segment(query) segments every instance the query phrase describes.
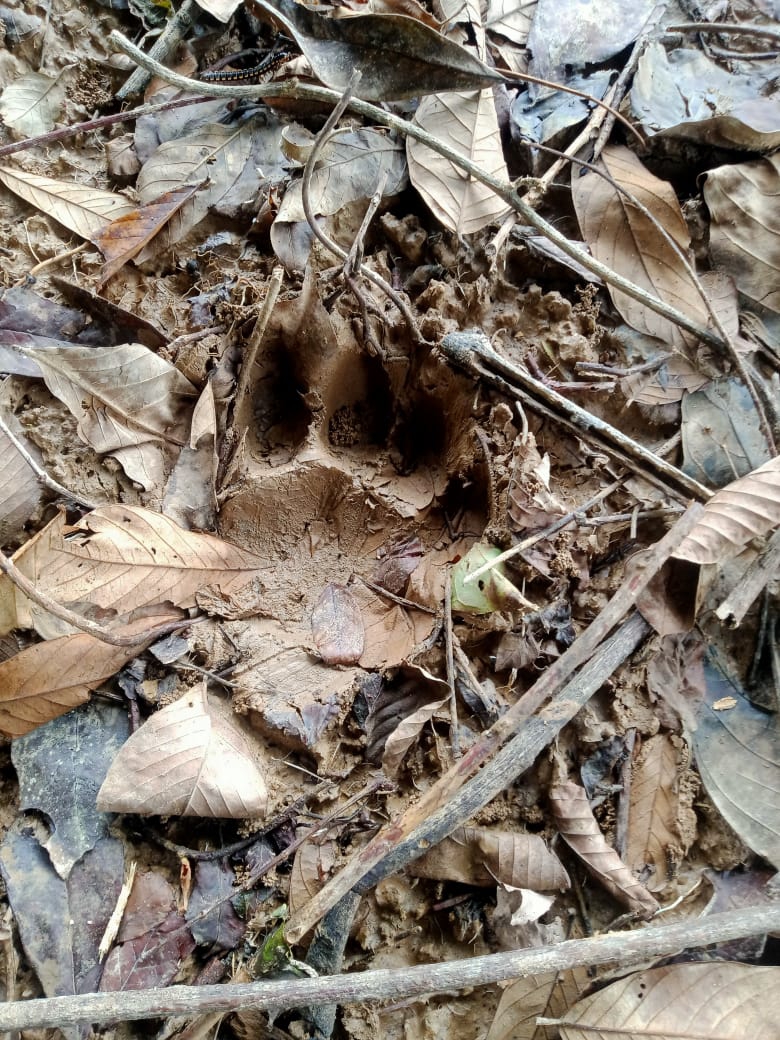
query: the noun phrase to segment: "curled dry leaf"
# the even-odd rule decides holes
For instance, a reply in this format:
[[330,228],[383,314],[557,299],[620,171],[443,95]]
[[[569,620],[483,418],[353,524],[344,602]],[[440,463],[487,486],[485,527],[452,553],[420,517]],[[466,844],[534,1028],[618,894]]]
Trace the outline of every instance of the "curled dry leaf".
[[448,702],[448,696],[444,698],[425,705],[404,718],[387,739],[382,759],[382,768],[388,776],[396,775],[410,748],[418,739],[423,728]]
[[706,503],[701,517],[674,554],[678,558],[699,564],[714,563],[737,554],[752,538],[766,535],[780,523],[780,456],[776,456],[756,469],[721,489]]
[[[597,259],[706,327],[708,314],[694,278],[687,271],[679,254],[648,217],[621,194],[613,184],[592,172],[572,175],[572,192],[575,208],[584,239]],[[652,175],[630,149],[620,146],[609,146],[604,149],[600,164],[616,185],[629,191],[656,220],[686,256],[691,238],[676,195],[670,184]],[[616,308],[627,323],[641,332],[664,340],[677,347],[684,347],[690,338],[674,323],[650,310],[641,303],[610,287],[609,291]]]
[[204,683],[156,713],[130,737],[115,759],[98,794],[97,804],[101,811],[163,815],[201,816],[212,818],[251,818],[265,815],[267,799],[265,782],[254,760],[250,746],[239,727],[215,706],[210,708]]
[[585,789],[572,782],[556,785],[550,792],[550,802],[561,836],[581,859],[589,871],[609,892],[632,912],[647,920],[658,910],[658,903],[648,890],[636,880],[628,867],[623,863],[615,850],[606,842],[590,807]]
[[559,1022],[561,1040],[581,1040],[592,1036],[663,1037],[667,1040],[697,1036],[715,1040],[769,1040],[777,1036],[777,993],[780,986],[780,968],[746,965],[734,962],[682,963],[634,973],[579,1001]]
[[330,582],[323,590],[314,607],[312,615],[312,629],[315,646],[324,663],[330,665],[350,665],[358,662],[364,650],[365,638],[363,619],[357,602],[347,588]]
[[531,834],[521,834],[475,827],[464,827],[458,829],[409,866],[409,873],[415,876],[454,881],[470,885],[489,886],[497,884],[538,891],[553,891],[569,888],[570,881],[566,871],[558,858],[549,850],[541,837]]

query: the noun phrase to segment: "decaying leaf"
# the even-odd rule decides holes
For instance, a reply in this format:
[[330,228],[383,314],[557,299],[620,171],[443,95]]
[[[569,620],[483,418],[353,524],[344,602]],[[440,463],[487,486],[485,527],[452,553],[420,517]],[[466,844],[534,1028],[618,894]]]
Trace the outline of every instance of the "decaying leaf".
[[38,363],[49,391],[65,403],[77,420],[79,436],[99,453],[110,453],[116,457],[130,477],[148,488],[160,486],[163,474],[162,449],[165,442],[183,444],[189,415],[189,400],[196,395],[195,388],[175,367],[141,344],[123,344],[115,347],[84,347],[70,346],[60,349],[27,349],[26,354]]
[[56,220],[65,227],[84,238],[90,240],[111,221],[134,210],[135,206],[125,196],[86,185],[58,180],[44,176],[15,170],[9,167],[0,167],[0,182],[24,200]]
[[216,405],[211,381],[203,390],[193,411],[188,445],[183,446],[166,486],[162,509],[164,513],[185,529],[208,532],[215,530],[217,514],[216,483],[218,460],[216,448],[217,428]]
[[645,886],[640,884],[612,847],[607,844],[590,807],[585,789],[571,781],[555,786],[550,792],[550,804],[562,837],[580,858],[593,876],[617,899],[639,916],[649,919],[658,909],[658,903]]
[[235,950],[246,930],[247,924],[236,912],[232,901],[241,894],[236,886],[235,872],[226,859],[213,860],[198,860],[195,865],[192,891],[188,901],[185,916],[197,944],[208,946],[212,952]]
[[387,776],[394,776],[398,771],[410,748],[418,739],[423,728],[448,702],[448,697],[427,704],[413,712],[400,722],[393,732],[387,738],[382,759],[382,767]]
[[250,746],[237,724],[213,705],[210,709],[204,683],[155,714],[132,735],[116,757],[98,794],[98,807],[104,811],[162,815],[202,816],[214,818],[250,818],[264,815],[267,799],[265,782],[254,760]]
[[700,1036],[718,1040],[742,1040],[746,1037],[769,1040],[777,1035],[777,1016],[776,995],[780,980],[780,968],[752,966],[731,962],[681,963],[634,973],[581,1000],[562,1018],[559,1027],[562,1040],[583,1040],[587,1037],[600,1036],[643,1037],[656,1036],[671,1040]]
[[474,827],[464,827],[456,830],[427,853],[410,864],[408,870],[412,875],[481,886],[499,884],[537,891],[553,891],[569,888],[569,878],[559,859],[547,847],[539,835],[515,833]]
[[706,693],[698,715],[693,741],[696,760],[704,787],[725,819],[747,846],[780,869],[780,822],[776,811],[780,800],[780,729],[777,715],[760,711],[749,702],[734,679],[716,659],[710,657],[705,663]]
[[323,590],[314,607],[312,614],[312,629],[315,646],[324,663],[331,665],[343,665],[356,664],[362,655],[365,643],[365,634],[363,621],[358,603],[347,588],[329,582]]
[[703,513],[695,526],[673,555],[679,558],[700,564],[715,563],[736,554],[753,538],[767,534],[780,524],[780,456],[778,456],[718,491],[705,505]]
[[694,792],[689,783],[686,791],[681,782],[685,750],[681,739],[665,734],[657,734],[644,742],[633,768],[629,808],[628,846],[626,856],[629,867],[639,876],[649,867],[653,870],[646,886],[652,891],[660,891],[669,879],[672,867],[681,861],[695,835],[695,816],[689,804]]
[[558,1018],[564,1015],[589,985],[590,981],[586,969],[580,968],[566,971],[521,978],[510,984],[503,992],[485,1040],[543,1040],[549,1035],[545,1027],[537,1025],[537,1017]]
[[[212,583],[227,595],[243,586],[265,565],[263,559],[213,536],[184,531],[166,516],[138,507],[111,505],[87,513],[66,535],[61,514],[13,557],[24,574],[61,603],[89,603],[102,609],[118,608],[127,611],[146,605],[169,601],[182,608],[194,607],[197,591]],[[3,575],[0,582],[3,627],[42,628],[49,615],[31,602]]]
[[[582,234],[597,259],[706,327],[708,320],[708,313],[694,280],[686,270],[678,253],[645,214],[633,205],[605,179],[590,172],[572,177],[572,195]],[[625,147],[611,145],[604,149],[601,160],[603,167],[616,184],[628,190],[654,217],[686,257],[688,252],[690,237],[677,197],[670,184],[652,175],[635,155]],[[645,334],[657,337],[677,347],[684,347],[690,338],[677,325],[617,290],[608,289],[616,308],[627,323]]]
[[294,913],[312,898],[323,886],[332,871],[336,858],[333,842],[316,843],[307,841],[296,852],[292,867],[288,900],[291,913]]
[[270,14],[298,44],[321,82],[339,92],[344,91],[355,69],[360,69],[362,78],[354,93],[365,100],[390,101],[448,90],[466,90],[485,87],[504,78],[473,56],[469,50],[444,37],[416,19],[401,15],[359,15],[351,18],[331,19],[291,0],[251,0],[248,6],[262,17]]
[[[418,141],[408,138],[407,145],[410,179],[433,213],[448,229],[460,235],[475,233],[491,223],[496,222],[508,211],[506,203],[481,182],[470,177],[448,160]],[[508,176],[503,154],[494,98],[491,90],[455,92],[434,94],[423,99],[414,116],[418,125],[477,163],[487,172],[505,181]]]
[[61,715],[88,700],[91,691],[116,672],[146,647],[142,635],[151,628],[178,618],[181,614],[162,610],[154,616],[144,618],[123,629],[124,634],[139,633],[139,644],[135,646],[115,646],[81,632],[30,646],[0,664],[0,733],[12,738],[21,736]]
[[501,551],[496,547],[478,543],[471,548],[468,552],[452,569],[452,610],[458,612],[468,614],[486,614],[497,610],[528,609],[536,609],[535,605],[525,598],[505,575],[503,565],[495,566],[475,580],[467,580],[471,574],[487,563],[499,556]]
[[[43,496],[43,488],[35,473],[25,460],[8,434],[0,426],[0,543],[4,544],[18,537],[24,524],[34,513]],[[24,437],[21,426],[15,417],[0,406],[0,420],[25,447],[29,454],[41,464],[40,455],[37,448]]]
[[46,133],[52,129],[61,112],[65,93],[65,89],[61,76],[54,79],[39,72],[29,72],[13,82],[4,89],[0,98],[0,115],[5,125],[11,127],[19,138],[31,137]]

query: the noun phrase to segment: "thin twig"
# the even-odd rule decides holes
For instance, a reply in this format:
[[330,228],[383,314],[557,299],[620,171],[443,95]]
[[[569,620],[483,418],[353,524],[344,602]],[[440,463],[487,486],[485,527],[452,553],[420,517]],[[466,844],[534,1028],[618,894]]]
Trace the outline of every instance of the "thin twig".
[[625,736],[625,756],[622,763],[620,777],[621,790],[618,798],[615,827],[615,840],[614,847],[621,859],[625,858],[628,840],[629,828],[629,812],[632,776],[633,772],[633,754],[636,741],[637,729],[633,727],[628,729]]
[[719,606],[715,612],[717,617],[735,629],[741,624],[747,611],[765,586],[780,573],[780,529],[773,534],[765,548],[744,573],[737,584]]
[[[685,314],[656,297],[598,261],[542,218],[519,195],[513,185],[486,172],[482,167],[418,126],[368,102],[352,97],[348,106],[359,114],[421,142],[449,160],[479,182],[484,184],[520,213],[526,222],[561,248],[566,254],[605,281],[720,350],[725,346],[720,338]],[[293,98],[335,104],[340,100],[340,94],[326,88],[300,83],[296,80],[252,86],[231,85],[227,87],[195,81],[176,74],[150,59],[118,32],[112,31],[108,41],[141,65],[172,84],[188,90],[199,89],[205,94],[216,97]]]
[[450,736],[451,746],[454,758],[457,759],[461,757],[461,752],[458,725],[458,719],[453,646],[453,636],[451,571],[448,566],[445,571],[444,602],[444,622],[446,674],[450,697]]
[[275,266],[269,279],[265,298],[251,334],[244,356],[235,397],[236,405],[240,406],[244,397],[248,392],[258,352],[262,344],[270,318],[277,301],[285,272],[281,266]]
[[[163,31],[150,49],[150,56],[154,59],[162,61],[168,57],[197,22],[202,12],[200,6],[193,0],[185,0],[168,21]],[[122,100],[142,91],[146,86],[150,78],[149,73],[136,68],[116,95]]]
[[666,33],[670,34],[677,33],[687,33],[710,32],[719,34],[750,35],[762,37],[780,43],[780,30],[748,23],[691,22],[673,25],[666,27]]
[[13,444],[19,454],[33,471],[40,483],[56,494],[90,510],[97,508],[96,504],[70,491],[51,477],[37,462],[28,450],[23,441],[12,432],[4,420],[0,416],[0,430]]

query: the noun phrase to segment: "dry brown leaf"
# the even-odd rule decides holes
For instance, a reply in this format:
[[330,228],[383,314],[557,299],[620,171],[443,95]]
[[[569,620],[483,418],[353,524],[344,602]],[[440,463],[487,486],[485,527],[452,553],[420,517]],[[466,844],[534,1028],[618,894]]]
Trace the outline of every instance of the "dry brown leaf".
[[548,454],[541,456],[531,434],[527,443],[517,443],[514,447],[514,462],[507,495],[509,516],[516,530],[531,530],[548,525],[568,511],[550,489],[550,462]]
[[331,872],[336,860],[333,842],[316,843],[307,841],[296,852],[290,876],[288,901],[291,914],[313,898],[323,886]]
[[654,1037],[666,1040],[690,1040],[693,1036],[712,1040],[777,1040],[777,994],[780,989],[780,968],[747,965],[734,962],[710,963],[681,963],[634,973],[581,1000],[563,1017],[559,1027],[561,1040],[583,1040],[597,1036],[630,1038]]
[[[212,536],[184,531],[169,518],[139,507],[108,505],[86,515],[65,535],[63,516],[58,516],[12,558],[26,576],[59,602],[70,604],[90,604],[103,609],[115,608],[125,613],[141,606],[168,601],[185,608],[194,607],[197,590],[214,583],[227,595],[248,583],[266,562],[249,552]],[[0,603],[3,626],[24,628],[35,627],[44,637],[52,634],[50,615],[32,603],[3,575],[0,579]],[[61,635],[61,628],[54,628],[54,634]]]
[[[458,234],[472,234],[501,218],[508,210],[507,204],[482,183],[470,177],[448,160],[419,142],[409,138],[406,143],[410,180],[433,213],[447,228]],[[420,127],[469,157],[494,176],[506,181],[508,174],[504,160],[494,98],[492,90],[434,94],[423,98],[413,119]]]
[[750,162],[719,167],[707,173],[703,193],[711,215],[710,236],[710,253],[714,263],[734,277],[738,290],[751,300],[776,314],[780,313],[780,283],[778,279],[778,253],[780,249],[780,224],[778,220],[778,197],[780,193],[780,153]]
[[31,137],[46,133],[52,129],[61,113],[65,94],[65,87],[61,75],[55,79],[37,72],[29,72],[4,88],[0,100],[0,116],[6,126],[12,128],[17,138]]
[[314,641],[317,651],[325,664],[332,665],[350,665],[358,662],[363,652],[365,644],[365,631],[360,609],[357,601],[347,588],[330,582],[324,589],[314,605],[311,621]]
[[119,217],[100,231],[93,240],[105,257],[106,262],[101,270],[98,288],[102,287],[123,265],[139,253],[174,215],[200,188],[201,184],[192,184],[164,193],[157,198],[125,215]]
[[[0,732],[11,738],[19,737],[89,700],[89,692],[114,674],[143,650],[146,644],[142,639],[137,646],[123,647],[111,645],[84,633],[77,633],[30,646],[0,664]],[[131,626],[122,626],[121,633],[131,635],[134,630],[141,636],[151,628],[178,619],[181,615],[171,611],[161,611],[134,621]]]
[[776,456],[756,469],[716,492],[708,501],[699,520],[674,554],[678,558],[699,564],[716,563],[737,554],[752,538],[766,535],[780,523],[780,456]]
[[48,389],[65,404],[78,421],[79,436],[99,453],[109,453],[116,457],[129,476],[147,489],[161,485],[164,472],[163,442],[184,443],[189,419],[189,400],[197,394],[195,388],[175,367],[140,343],[94,348],[74,346],[60,349],[25,349],[24,354],[38,362]]
[[[6,544],[17,537],[38,506],[43,495],[43,488],[35,473],[22,456],[9,436],[0,427],[0,543]],[[40,455],[35,445],[26,441],[21,425],[13,414],[0,407],[0,419],[23,444],[32,457],[40,463]]]
[[224,712],[209,704],[205,682],[156,713],[128,739],[113,762],[98,795],[97,803],[99,811],[162,815],[199,816],[213,818],[251,818],[265,815],[267,799],[266,786],[247,741],[240,729]]
[[688,838],[683,838],[680,825],[681,814],[692,816],[692,810],[684,802],[684,793],[680,780],[683,767],[684,747],[680,739],[666,734],[658,734],[645,741],[633,767],[629,807],[629,827],[626,857],[629,867],[639,875],[649,866],[653,870],[646,886],[652,891],[661,891],[669,879],[672,865],[679,864],[695,833],[695,816],[687,830]]
[[449,697],[429,703],[413,712],[400,722],[387,739],[382,759],[382,767],[387,776],[394,776],[398,771],[410,747],[417,741],[423,728],[444,705],[448,703]]
[[563,1017],[592,982],[585,967],[555,973],[521,978],[511,984],[503,991],[487,1036],[485,1040],[542,1040],[550,1035],[544,1026],[537,1026],[537,1017],[556,1018]]
[[537,891],[553,891],[568,888],[571,882],[563,866],[538,835],[507,832],[475,827],[464,827],[458,829],[409,866],[409,873],[416,876],[483,886],[499,884]]
[[488,32],[498,33],[520,46],[525,48],[537,4],[537,0],[489,0],[485,20],[485,27]]
[[[606,180],[591,171],[582,176],[577,173],[572,177],[572,192],[575,208],[584,239],[597,259],[704,326],[708,324],[708,313],[694,280],[685,269],[679,256],[653,223]],[[652,214],[686,256],[691,238],[676,195],[669,183],[653,176],[630,150],[622,146],[607,146],[602,153],[601,166],[618,185],[628,190]],[[659,338],[674,346],[683,347],[691,340],[676,324],[623,293],[608,287],[614,305],[627,323],[645,334]]]
[[216,407],[212,384],[208,382],[202,392],[193,411],[188,445],[183,446],[167,483],[161,510],[182,527],[188,530],[211,531],[216,528],[218,512],[216,490],[218,459],[216,448],[217,428]]
[[634,373],[623,378],[621,382],[628,404],[637,403],[653,406],[660,406],[681,401],[685,394],[699,390],[710,381],[709,377],[702,375],[690,361],[680,355],[672,355],[659,368],[650,372]]
[[651,917],[658,909],[658,903],[648,890],[635,879],[631,871],[621,860],[617,853],[605,840],[591,809],[584,788],[572,782],[557,785],[549,793],[550,802],[561,836],[580,858],[593,876],[618,900],[627,906],[629,910],[645,919]]
[[87,185],[82,185],[15,170],[9,167],[0,167],[0,182],[24,200],[83,238],[90,240],[111,221],[134,210],[134,204],[124,196]]

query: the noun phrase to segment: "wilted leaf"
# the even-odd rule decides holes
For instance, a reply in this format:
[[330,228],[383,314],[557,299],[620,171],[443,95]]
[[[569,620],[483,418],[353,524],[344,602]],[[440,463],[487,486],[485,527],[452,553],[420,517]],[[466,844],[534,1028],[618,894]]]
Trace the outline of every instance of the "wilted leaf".
[[[684,801],[686,788],[681,784],[682,762],[685,756],[681,740],[666,734],[657,734],[644,742],[632,770],[632,780],[630,793],[628,843],[626,858],[629,866],[639,876],[648,866],[653,870],[646,886],[652,891],[660,891],[669,879],[669,872],[673,865],[681,861],[695,834],[695,817],[689,804]],[[681,814],[687,825],[684,837],[680,824]],[[689,784],[687,789],[689,800],[693,794]]]
[[320,890],[328,879],[336,860],[333,842],[318,843],[307,841],[296,852],[290,877],[290,883],[288,900],[291,914],[296,912]]
[[15,170],[9,167],[0,167],[0,182],[24,200],[83,238],[90,240],[104,227],[113,220],[134,210],[135,206],[125,196],[86,185],[57,180],[43,176]]
[[94,320],[102,322],[117,333],[115,342],[138,342],[153,350],[158,351],[168,346],[169,337],[154,324],[142,316],[118,305],[84,287],[71,282],[55,274],[51,274],[50,279],[65,299],[77,305],[84,313],[92,316]]
[[584,788],[571,782],[558,785],[549,792],[550,804],[561,836],[580,858],[589,871],[614,897],[625,905],[633,912],[646,919],[652,916],[658,909],[658,903],[648,890],[636,880],[627,866],[623,863],[615,850],[606,843],[591,809]]
[[[696,760],[705,789],[727,822],[750,848],[780,869],[780,823],[776,810],[780,800],[780,716],[760,711],[749,702],[733,678],[713,660],[705,661],[706,691],[693,738]],[[725,705],[720,711],[717,705]]]
[[[32,468],[28,464],[4,429],[0,426],[0,543],[5,544],[19,536],[25,523],[29,520],[37,508],[43,496],[43,487]],[[33,443],[26,441],[20,424],[14,415],[0,406],[0,419],[23,445],[32,457],[41,464],[40,453]]]
[[[679,255],[659,232],[657,227],[606,180],[592,172],[572,177],[572,195],[582,234],[597,259],[655,296],[676,307],[690,318],[706,326],[708,314],[695,282],[685,269]],[[691,238],[672,185],[654,176],[628,148],[612,145],[604,149],[601,162],[605,170],[618,185],[628,190],[652,215],[686,256]],[[632,298],[610,287],[609,291],[616,308],[627,323],[640,331],[664,340],[677,347],[684,347],[691,338],[669,319],[657,314]]]
[[557,1018],[565,1014],[590,983],[586,968],[581,968],[561,972],[520,978],[504,989],[487,1035],[486,1040],[542,1040],[549,1035],[544,1026],[537,1026],[537,1017]]
[[[89,603],[104,609],[118,608],[129,611],[141,606],[169,601],[182,608],[194,607],[196,592],[213,582],[227,595],[245,585],[265,563],[260,557],[212,536],[184,531],[166,516],[139,507],[108,505],[85,515],[64,539],[63,518],[59,516],[15,555],[13,560],[25,575],[62,603]],[[36,627],[51,617],[33,604],[3,575],[0,579],[0,602],[6,610],[1,622],[12,627]]]
[[448,703],[448,696],[440,700],[429,703],[416,710],[403,719],[388,737],[386,742],[382,759],[382,767],[387,776],[394,776],[403,762],[409,749],[418,739],[423,728],[444,705]]
[[[506,203],[488,187],[466,174],[450,161],[416,140],[409,138],[407,144],[410,179],[434,215],[450,230],[460,235],[471,234],[500,219],[508,210]],[[480,165],[485,171],[505,181],[508,176],[503,154],[494,98],[492,90],[440,93],[425,97],[418,106],[414,120],[418,125]]]
[[468,552],[452,569],[452,609],[457,612],[468,614],[485,614],[496,610],[527,609],[535,609],[535,605],[526,600],[504,574],[503,565],[495,566],[474,581],[466,581],[471,574],[500,555],[501,550],[496,547],[478,543],[471,548]]
[[673,556],[699,564],[716,563],[736,554],[753,538],[767,534],[780,524],[780,455],[725,487],[708,500],[697,523],[675,552]]
[[778,280],[778,255],[780,251],[780,229],[777,218],[778,199],[780,195],[780,155],[776,154],[750,162],[720,167],[707,173],[703,193],[711,215],[710,232],[710,253],[714,264],[732,275],[740,292],[750,300],[776,314],[780,314],[780,284]]
[[234,908],[232,899],[241,894],[235,886],[235,873],[225,858],[216,860],[200,860],[195,863],[193,886],[185,915],[197,944],[211,947],[211,952],[234,950],[246,931],[246,922],[239,917]]
[[547,847],[542,838],[537,835],[470,827],[458,829],[409,866],[409,873],[415,876],[454,881],[465,884],[492,886],[498,884],[537,891],[553,891],[568,888],[570,884],[569,878],[559,859]]
[[0,116],[5,124],[13,129],[18,137],[32,137],[46,133],[53,128],[61,113],[65,92],[61,77],[54,79],[38,72],[29,72],[7,86],[0,97]]
[[695,1035],[711,1040],[770,1040],[777,1035],[777,992],[780,985],[780,968],[751,966],[730,962],[714,963],[681,963],[634,973],[579,1001],[563,1018],[559,1028],[562,1040],[583,1040],[592,1036],[662,1037],[666,1040],[687,1040]]
[[267,798],[265,783],[253,758],[251,749],[241,730],[220,711],[209,707],[204,683],[153,715],[123,746],[112,765],[98,795],[98,807],[104,811],[225,818],[264,816]]
[[63,714],[88,700],[90,692],[145,649],[143,636],[149,629],[181,617],[178,613],[163,610],[123,628],[121,633],[131,635],[134,630],[140,635],[137,646],[115,646],[82,632],[64,636],[30,646],[0,664],[0,733],[12,738],[19,737]]
[[688,393],[682,399],[682,441],[684,461],[683,471],[710,486],[723,487],[731,483],[735,477],[743,477],[770,460],[770,456],[753,399],[742,381],[732,377],[715,380],[699,391]]
[[355,90],[355,95],[369,101],[391,101],[448,90],[470,90],[503,81],[503,77],[480,61],[466,49],[440,35],[418,20],[401,15],[361,15],[344,19],[328,18],[292,0],[251,0],[249,5],[261,18],[269,13],[296,41],[321,82],[339,92],[344,91],[355,69],[360,69],[363,77]]
[[311,620],[314,643],[324,663],[330,665],[356,664],[363,653],[365,638],[363,620],[357,602],[348,589],[330,582],[323,590],[314,607]]
[[196,394],[195,389],[177,369],[141,344],[125,344],[114,347],[74,347],[25,351],[39,364],[49,390],[66,405],[77,420],[79,436],[97,452],[114,454],[130,477],[147,488],[159,486],[163,472],[162,442],[183,443],[189,413],[188,400]]
[[191,184],[165,193],[135,210],[118,218],[98,232],[93,241],[104,255],[106,262],[101,270],[99,286],[103,285],[127,262],[139,253],[174,215],[200,188],[201,184]]

